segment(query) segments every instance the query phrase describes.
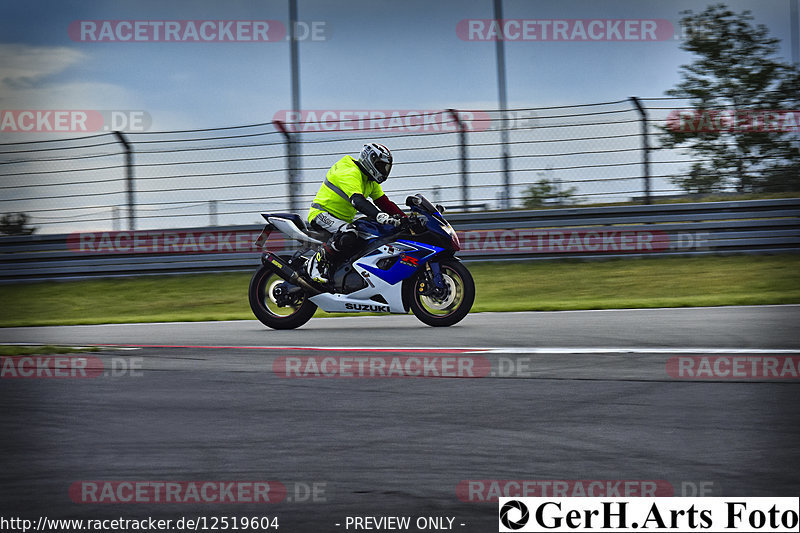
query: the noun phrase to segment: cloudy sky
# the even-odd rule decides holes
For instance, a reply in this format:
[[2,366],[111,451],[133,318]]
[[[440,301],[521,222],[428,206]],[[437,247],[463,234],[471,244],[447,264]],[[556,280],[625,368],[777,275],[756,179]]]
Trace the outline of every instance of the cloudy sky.
[[[152,117],[152,130],[221,126],[269,121],[277,111],[290,108],[289,47],[285,39],[267,42],[94,42],[68,30],[79,21],[168,21],[265,20],[287,25],[289,0],[189,1],[139,0],[24,1],[6,0],[0,10],[0,109],[99,109],[144,110]],[[494,42],[464,40],[456,33],[459,21],[492,18],[492,0],[392,0],[298,0],[298,16],[307,39],[300,43],[301,106],[308,109],[382,109],[491,108],[497,106]],[[517,108],[616,100],[633,95],[644,97],[660,96],[678,81],[678,66],[691,58],[679,49],[678,36],[654,42],[577,40],[565,42],[523,40],[506,43],[509,105]],[[619,0],[503,0],[505,19],[662,19],[676,24],[683,9],[702,10],[709,1]],[[784,56],[790,58],[790,0],[728,1],[727,5],[737,11],[751,8],[757,22],[767,25],[773,35],[784,40]]]
[[[268,123],[291,108],[288,0],[116,0],[79,0],[41,1],[5,0],[0,7],[0,145],[32,139],[47,140],[66,138],[70,133],[18,131],[24,113],[59,110],[83,113],[92,133],[118,129],[136,132],[131,123],[135,116],[142,131],[157,132]],[[493,18],[493,0],[346,0],[297,0],[299,25],[300,105],[304,110],[383,110],[498,109],[495,45],[488,20]],[[693,59],[680,49],[681,30],[678,23],[684,10],[701,11],[712,2],[703,0],[503,0],[503,17],[511,23],[505,43],[508,107],[516,109],[621,101],[621,108],[630,109],[627,97],[658,98],[680,81],[679,67]],[[253,223],[251,212],[261,208],[286,209],[284,149],[278,144],[253,150],[202,153],[208,160],[257,156],[261,161],[224,166],[200,159],[199,151],[174,156],[136,154],[137,200],[143,213],[154,215],[141,226],[206,224],[211,202],[220,200],[220,224]],[[114,151],[114,156],[74,161],[14,162],[0,167],[0,212],[29,212],[45,232],[117,227],[124,202],[124,172],[118,146],[92,149]],[[587,201],[629,199],[638,175],[638,139],[582,145],[530,144],[529,130],[519,132],[512,154],[516,198],[543,173],[566,182],[588,179],[577,191]],[[392,138],[398,164],[386,190],[402,198],[411,191],[443,192],[443,201],[459,201],[457,151],[427,150],[423,140]],[[791,61],[791,0],[727,0],[727,6],[738,13],[747,9],[782,42],[780,55]],[[497,206],[500,162],[496,146],[471,151],[476,199]],[[303,206],[312,198],[322,173],[343,153],[358,151],[360,140],[318,147],[318,158],[304,149]],[[628,149],[622,156],[546,157],[548,153],[596,149]],[[471,136],[471,142],[497,143],[497,135]],[[109,165],[105,172],[79,172],[80,165],[97,166]],[[590,134],[625,133],[623,127],[597,129]],[[656,175],[680,168],[674,165],[654,168]],[[631,133],[638,131],[635,113],[629,116]],[[167,171],[182,175],[173,181],[160,178]],[[50,114],[38,129],[54,124],[55,116]],[[670,183],[665,178],[657,186],[669,194]],[[114,112],[124,123],[110,124]],[[19,155],[4,153],[5,163]]]

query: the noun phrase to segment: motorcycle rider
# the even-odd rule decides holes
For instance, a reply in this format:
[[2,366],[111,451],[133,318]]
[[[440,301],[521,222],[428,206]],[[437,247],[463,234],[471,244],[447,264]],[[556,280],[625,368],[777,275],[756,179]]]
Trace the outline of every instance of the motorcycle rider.
[[[308,273],[311,279],[319,283],[327,283],[333,263],[340,257],[351,253],[358,247],[359,239],[357,231],[352,223],[357,211],[383,224],[389,224],[398,227],[406,216],[400,208],[386,196],[381,187],[390,174],[393,159],[391,152],[383,144],[369,143],[363,146],[358,159],[346,155],[330,168],[322,185],[312,203],[308,216],[308,220],[314,229],[331,233],[330,237],[319,252],[309,262]],[[374,200],[373,205],[367,198]]]

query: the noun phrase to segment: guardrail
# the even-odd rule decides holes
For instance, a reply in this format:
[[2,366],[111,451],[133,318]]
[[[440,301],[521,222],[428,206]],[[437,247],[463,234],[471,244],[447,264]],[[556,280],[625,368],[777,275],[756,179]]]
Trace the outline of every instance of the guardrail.
[[[800,251],[800,198],[792,199],[549,209],[543,210],[448,214],[448,218],[459,233],[462,245],[461,257],[465,260],[540,260],[570,258],[603,258],[748,253],[779,253]],[[0,237],[0,283],[27,281],[250,270],[260,265],[260,253],[252,244],[262,229],[260,225],[242,226],[82,233],[9,237]],[[270,249],[287,249],[293,245],[274,234],[270,238]]]

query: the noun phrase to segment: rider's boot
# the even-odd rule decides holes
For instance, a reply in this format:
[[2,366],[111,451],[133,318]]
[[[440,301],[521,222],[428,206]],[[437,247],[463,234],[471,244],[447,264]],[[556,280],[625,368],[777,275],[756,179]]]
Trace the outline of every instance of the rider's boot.
[[358,244],[358,234],[355,228],[351,223],[346,226],[342,227],[334,234],[329,239],[321,248],[319,252],[309,261],[308,268],[309,277],[313,280],[321,284],[327,284],[331,276],[332,265],[337,258],[352,251]]
[[330,271],[330,265],[328,245],[326,244],[309,261],[307,271],[310,278],[314,281],[321,284],[325,284],[329,281]]

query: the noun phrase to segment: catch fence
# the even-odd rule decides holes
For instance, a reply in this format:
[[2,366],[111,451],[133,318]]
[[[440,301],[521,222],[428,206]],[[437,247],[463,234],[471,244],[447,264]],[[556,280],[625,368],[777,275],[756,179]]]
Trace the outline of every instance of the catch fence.
[[[658,148],[659,135],[675,113],[679,102],[669,98],[629,99],[612,102],[507,110],[312,110],[279,112],[263,123],[230,127],[160,132],[112,132],[80,137],[24,141],[4,132],[0,149],[0,214],[25,213],[39,233],[156,229],[256,224],[262,211],[296,211],[304,214],[329,167],[344,154],[356,155],[365,141],[383,142],[394,152],[395,166],[384,190],[396,201],[418,191],[455,212],[478,212],[527,208],[581,206],[612,202],[644,203],[683,193],[673,181],[686,174],[698,158],[679,150]],[[508,153],[508,172],[502,159]],[[504,129],[508,142],[501,144]]]

